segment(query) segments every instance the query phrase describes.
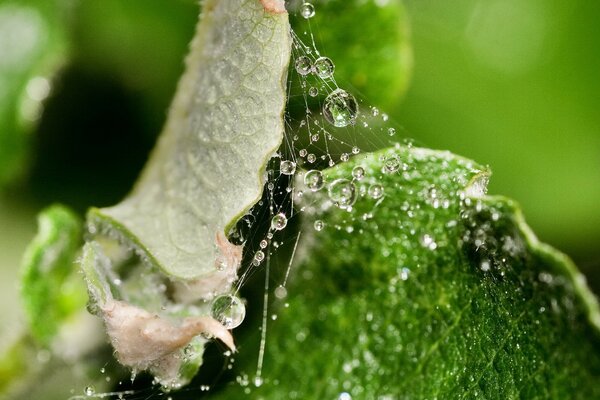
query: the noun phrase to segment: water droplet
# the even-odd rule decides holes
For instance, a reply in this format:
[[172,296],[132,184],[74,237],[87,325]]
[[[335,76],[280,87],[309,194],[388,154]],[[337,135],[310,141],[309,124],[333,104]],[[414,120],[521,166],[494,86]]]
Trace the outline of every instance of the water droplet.
[[256,387],[260,387],[263,383],[263,378],[259,376],[256,376],[254,379],[254,384]]
[[303,18],[308,19],[312,18],[315,14],[315,9],[313,5],[313,4],[306,2],[301,5],[300,12]]
[[303,76],[307,75],[312,71],[313,67],[311,61],[308,57],[305,56],[301,56],[296,59],[295,64],[295,68],[298,73]]
[[312,191],[316,191],[320,190],[323,186],[324,182],[323,176],[321,172],[317,170],[311,170],[305,173],[304,182],[307,187]]
[[336,89],[326,97],[323,107],[323,115],[328,122],[337,127],[344,127],[350,124],[354,124],[358,113],[358,105],[354,97],[343,89]]
[[95,394],[95,387],[91,385],[84,387],[84,394],[87,396],[94,396]]
[[263,249],[267,247],[268,245],[268,244],[267,240],[262,240],[259,245],[261,245],[259,246]]
[[388,130],[389,137],[390,136],[394,136],[396,132],[395,128],[391,127]]
[[314,229],[317,231],[321,231],[323,230],[325,225],[323,221],[321,220],[316,220],[314,223]]
[[314,163],[316,160],[316,156],[312,153],[307,156],[307,161],[310,163]]
[[311,97],[315,97],[317,96],[319,92],[317,88],[315,87],[311,87],[308,92]]
[[338,400],[352,400],[352,398],[350,394],[346,392],[342,392],[338,397]]
[[434,250],[437,248],[437,244],[432,237],[428,234],[424,234],[421,238],[421,242],[422,246],[431,249],[429,250]]
[[330,184],[328,189],[328,193],[331,200],[339,207],[343,209],[352,206],[356,199],[356,190],[354,184],[350,181],[346,179],[338,179]]
[[355,154],[359,154],[360,152],[360,151],[359,147],[355,146],[352,149],[352,153]]
[[368,191],[368,195],[372,198],[374,199],[378,199],[382,197],[384,192],[384,190],[382,186],[378,184],[374,184],[369,187]]
[[257,265],[264,260],[265,256],[264,252],[259,250],[255,253],[253,261],[257,264],[255,265]]
[[319,139],[319,134],[316,133],[316,134],[311,135],[311,142],[317,142]]
[[281,230],[285,228],[287,224],[287,218],[285,214],[281,213],[274,215],[271,221],[271,228],[275,230]]
[[214,299],[211,306],[211,316],[228,329],[233,329],[240,325],[244,320],[246,311],[245,306],[241,300],[236,296],[230,294],[228,295],[222,295]]
[[296,163],[292,161],[287,160],[285,161],[281,161],[280,164],[280,172],[285,175],[292,175],[295,173],[296,169]]
[[361,180],[364,176],[365,172],[364,168],[360,166],[357,166],[353,168],[352,172],[352,176],[357,180]]
[[373,116],[378,116],[379,114],[379,109],[375,107],[372,107],[371,111]]
[[327,57],[319,57],[315,62],[313,67],[315,72],[320,78],[325,79],[330,78],[333,74],[335,69],[335,65],[331,59]]
[[281,299],[285,298],[287,295],[287,289],[282,285],[281,285],[277,287],[274,292],[276,298]]
[[384,165],[383,172],[388,173],[393,173],[398,171],[400,167],[400,163],[399,159],[395,156],[386,159],[384,163]]
[[299,151],[299,155],[302,157],[305,157],[308,153],[306,149],[302,149]]
[[342,153],[340,157],[340,160],[344,162],[348,161],[349,159],[349,154],[347,153]]

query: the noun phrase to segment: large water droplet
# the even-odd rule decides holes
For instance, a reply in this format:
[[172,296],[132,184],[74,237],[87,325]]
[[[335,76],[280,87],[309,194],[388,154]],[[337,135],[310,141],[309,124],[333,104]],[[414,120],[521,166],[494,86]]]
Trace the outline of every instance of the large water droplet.
[[300,12],[302,16],[306,19],[312,18],[315,14],[315,9],[313,5],[313,4],[306,2],[301,5]]
[[312,191],[317,191],[321,189],[324,185],[324,181],[323,176],[321,172],[317,170],[311,170],[305,173],[304,180],[305,185]]
[[296,163],[292,161],[286,160],[280,162],[280,172],[285,175],[292,175],[295,173],[296,169]]
[[346,179],[338,179],[330,184],[328,189],[328,193],[330,198],[338,207],[343,208],[347,208],[351,206],[355,203],[356,197],[356,190],[354,184],[350,181]]
[[331,59],[327,57],[319,57],[315,62],[313,67],[315,72],[320,78],[325,79],[332,77],[335,69],[335,65]]
[[295,68],[298,73],[303,76],[307,75],[312,71],[313,67],[311,61],[308,57],[305,56],[301,56],[296,59],[295,64]]
[[236,296],[228,294],[230,295],[223,295],[218,297],[213,300],[211,308],[211,316],[228,329],[233,329],[240,325],[244,320],[246,311],[245,306],[241,300]]
[[354,96],[342,89],[337,89],[329,94],[325,100],[323,107],[323,115],[329,123],[337,127],[344,127],[350,124],[354,124],[358,113],[358,105]]
[[274,215],[271,221],[271,228],[275,230],[281,230],[285,228],[287,224],[287,218],[285,214],[281,213]]

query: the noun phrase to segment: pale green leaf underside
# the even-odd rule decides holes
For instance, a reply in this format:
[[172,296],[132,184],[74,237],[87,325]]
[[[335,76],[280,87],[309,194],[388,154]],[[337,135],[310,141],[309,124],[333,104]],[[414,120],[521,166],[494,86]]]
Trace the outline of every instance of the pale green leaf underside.
[[260,196],[266,162],[282,141],[285,98],[285,79],[290,53],[290,39],[287,13],[274,14],[266,11],[258,0],[210,0],[203,4],[203,14],[187,60],[187,69],[179,84],[165,129],[134,191],[122,203],[110,208],[91,211],[91,223],[101,225],[102,230],[116,231],[171,278],[192,279],[206,276],[215,271],[215,238],[217,234],[224,234],[236,219],[250,208]]

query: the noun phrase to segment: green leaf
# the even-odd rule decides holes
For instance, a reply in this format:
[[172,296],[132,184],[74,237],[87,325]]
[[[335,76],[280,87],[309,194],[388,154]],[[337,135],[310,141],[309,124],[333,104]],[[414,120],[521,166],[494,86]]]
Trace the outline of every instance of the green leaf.
[[28,0],[24,1],[14,1],[2,0],[0,4],[0,85],[0,165],[0,187],[19,175],[23,175],[29,139],[28,135],[40,117],[43,110],[43,101],[51,91],[51,79],[58,68],[64,64],[67,56],[67,50],[64,14],[66,10],[64,6],[59,6],[57,1]]
[[39,231],[27,249],[23,260],[22,297],[29,324],[29,332],[41,345],[48,346],[65,319],[79,311],[86,302],[86,291],[75,264],[76,258],[82,243],[82,220],[64,206],[54,205],[42,211],[38,217]]
[[[354,183],[358,199],[349,210],[336,207],[323,190],[313,194],[304,187],[305,224],[303,237],[305,258],[296,267],[294,280],[276,321],[270,323],[263,371],[264,383],[259,388],[235,386],[224,392],[223,398],[233,398],[239,391],[252,390],[252,397],[313,399],[334,398],[345,392],[359,399],[440,398],[597,398],[600,394],[600,343],[598,333],[600,317],[596,300],[586,287],[583,277],[566,257],[538,241],[526,225],[516,203],[503,197],[483,195],[489,171],[473,162],[445,152],[399,147],[359,157],[325,172],[328,185],[342,178]],[[360,165],[365,171],[365,178],[352,180],[352,168]],[[241,368],[252,374],[255,360],[241,361]],[[373,184],[383,187],[383,196],[375,200]],[[324,222],[322,231],[312,229],[314,219]]]
[[135,370],[150,370],[164,386],[177,387],[189,381],[200,365],[206,338],[200,335],[216,337],[234,351],[233,340],[228,330],[210,316],[209,300],[230,290],[241,261],[242,247],[231,244],[225,236],[235,223],[259,198],[263,188],[266,163],[281,143],[284,129],[285,81],[291,48],[287,13],[279,1],[212,0],[203,4],[203,12],[165,128],[147,165],[131,194],[122,202],[114,207],[90,210],[88,217],[90,239],[83,249],[82,265],[96,312],[103,318],[119,362]]

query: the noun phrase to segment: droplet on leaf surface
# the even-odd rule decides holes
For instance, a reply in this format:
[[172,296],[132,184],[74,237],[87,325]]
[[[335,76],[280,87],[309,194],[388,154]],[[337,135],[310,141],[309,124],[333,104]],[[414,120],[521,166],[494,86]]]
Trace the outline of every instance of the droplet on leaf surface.
[[346,179],[339,179],[331,183],[328,190],[329,197],[338,207],[343,208],[347,208],[353,205],[356,199],[356,189],[353,183]]

